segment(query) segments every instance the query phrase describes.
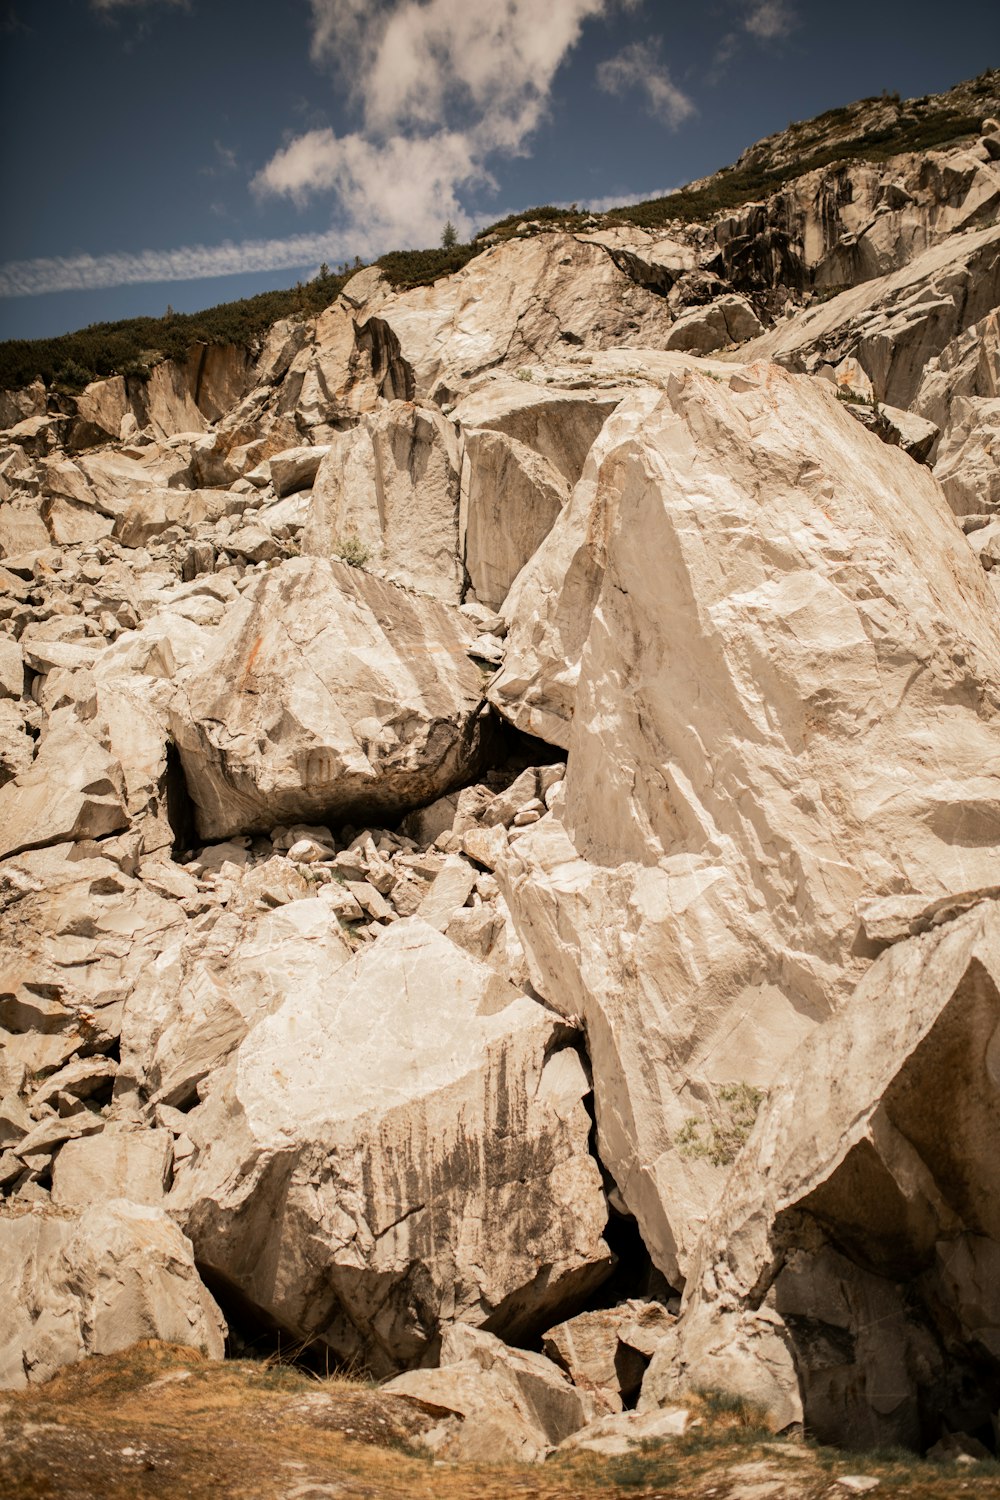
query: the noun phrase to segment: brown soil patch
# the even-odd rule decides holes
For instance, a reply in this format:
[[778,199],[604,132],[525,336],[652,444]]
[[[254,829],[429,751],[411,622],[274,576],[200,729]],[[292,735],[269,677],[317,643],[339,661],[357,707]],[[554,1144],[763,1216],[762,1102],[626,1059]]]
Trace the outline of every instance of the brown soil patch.
[[410,1444],[434,1418],[412,1402],[343,1379],[316,1381],[287,1366],[237,1361],[211,1363],[190,1350],[152,1342],[68,1369],[47,1385],[0,1396],[0,1494],[7,1500],[338,1500],[422,1500],[597,1500],[656,1497],[660,1500],[847,1500],[856,1491],[841,1482],[846,1475],[878,1477],[877,1500],[1000,1500],[1000,1464],[942,1468],[904,1457],[844,1455],[794,1442],[775,1441],[747,1426],[746,1416],[701,1404],[701,1422],[687,1437],[614,1460],[576,1454],[535,1467],[440,1464],[418,1454]]

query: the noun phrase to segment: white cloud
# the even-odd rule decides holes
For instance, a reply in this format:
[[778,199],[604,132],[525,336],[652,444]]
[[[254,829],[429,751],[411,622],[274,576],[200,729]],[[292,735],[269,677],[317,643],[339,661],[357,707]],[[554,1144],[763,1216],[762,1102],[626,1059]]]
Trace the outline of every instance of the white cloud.
[[661,62],[658,38],[631,44],[615,56],[602,62],[597,68],[597,82],[603,91],[617,96],[635,90],[644,95],[648,112],[671,128],[675,128],[696,112],[694,103],[672,80],[667,69]]
[[660,187],[638,192],[624,192],[580,201],[579,207],[598,214],[607,212],[611,210],[668,196],[678,189],[669,187]]
[[543,107],[557,69],[578,39],[584,22],[607,11],[614,0],[501,0],[487,4],[456,0],[311,0],[314,23],[313,58],[332,63],[350,84],[363,114],[365,133],[385,136],[402,127],[439,127],[456,112],[468,111],[485,126],[492,113],[500,133]]
[[393,244],[408,243],[434,244],[439,239],[443,223],[450,218],[461,238],[472,230],[472,221],[461,206],[456,193],[459,186],[487,179],[483,168],[476,159],[468,135],[441,130],[429,136],[407,137],[397,135],[376,144],[359,134],[338,137],[329,129],[306,132],[276,154],[254,181],[259,193],[286,196],[300,204],[316,193],[334,193],[354,253],[368,254]]
[[305,234],[282,239],[248,241],[211,246],[195,245],[166,251],[150,250],[133,253],[124,252],[98,256],[84,255],[36,259],[0,264],[0,297],[35,295],[71,290],[88,290],[148,282],[182,281],[280,269],[299,269],[325,261],[334,262],[358,253],[339,231],[320,234]]
[[794,0],[740,0],[738,26],[724,33],[716,50],[709,81],[718,82],[728,65],[737,54],[748,36],[763,45],[779,43],[788,38],[799,24]]
[[257,173],[252,185],[259,195],[287,196],[300,205],[316,195],[330,195],[338,224],[367,252],[393,244],[436,243],[446,218],[465,236],[473,222],[460,203],[459,191],[490,184],[489,159],[526,153],[529,138],[545,116],[555,75],[589,20],[628,0],[499,0],[488,4],[451,0],[310,0],[313,17],[312,55],[317,62],[333,64],[348,86],[362,122],[358,132],[339,137],[329,130],[312,130],[291,140]]
[[744,29],[758,40],[765,42],[785,39],[798,23],[791,0],[753,0],[744,21]]

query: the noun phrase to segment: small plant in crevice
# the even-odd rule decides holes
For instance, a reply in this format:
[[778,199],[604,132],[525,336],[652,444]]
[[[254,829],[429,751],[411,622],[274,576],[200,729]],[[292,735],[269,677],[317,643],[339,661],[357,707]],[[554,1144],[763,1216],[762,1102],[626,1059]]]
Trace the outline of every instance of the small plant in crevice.
[[680,1130],[674,1134],[674,1144],[682,1155],[709,1160],[715,1166],[730,1166],[749,1136],[760,1107],[766,1096],[765,1091],[742,1081],[719,1089],[718,1099],[723,1107],[718,1118],[707,1124],[695,1116],[689,1116]]
[[836,393],[837,399],[848,404],[871,406],[876,412],[878,408],[877,398],[873,394],[869,396],[855,391],[849,387],[839,387]]
[[370,559],[370,552],[355,532],[351,532],[339,540],[333,549],[335,555],[342,561],[352,567],[361,568]]

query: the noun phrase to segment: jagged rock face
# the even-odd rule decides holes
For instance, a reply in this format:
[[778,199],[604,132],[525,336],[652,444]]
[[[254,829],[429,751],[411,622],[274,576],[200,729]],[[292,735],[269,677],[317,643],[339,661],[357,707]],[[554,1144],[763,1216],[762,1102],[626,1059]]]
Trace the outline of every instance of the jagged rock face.
[[128,824],[121,767],[73,716],[68,715],[48,731],[31,766],[0,790],[0,858],[57,843],[97,839],[120,831]]
[[927,366],[914,403],[915,411],[938,427],[941,433],[934,452],[934,470],[957,516],[991,514],[1000,509],[1000,465],[997,460],[1000,431],[1000,328],[995,310],[956,338]]
[[341,820],[360,807],[398,813],[447,791],[474,768],[479,743],[481,695],[479,670],[468,659],[459,621],[445,607],[381,582],[342,564],[300,558],[266,573],[228,614],[204,662],[181,676],[169,719],[203,839],[272,828],[279,822]]
[[[777,1086],[704,1232],[676,1339],[654,1358],[643,1394],[659,1400],[692,1370],[760,1399],[760,1342],[784,1344],[784,1397],[793,1401],[800,1383],[805,1419],[821,1439],[861,1447],[897,1441],[916,1447],[937,1435],[923,1430],[943,1418],[948,1430],[971,1431],[987,1421],[1000,1396],[1000,1232],[995,1165],[998,1151],[1000,908],[988,901],[939,930],[895,945],[872,966],[845,1009],[811,1036]],[[727,1346],[727,1325],[742,1336],[742,1358],[710,1355],[711,1344]]]
[[961,149],[896,158],[888,172],[885,165],[861,162],[843,163],[803,175],[762,204],[754,204],[719,222],[712,228],[728,281],[742,291],[767,292],[779,286],[801,289],[851,286],[890,274],[950,235],[991,223],[1000,202],[1000,171],[975,150]]
[[123,1006],[133,986],[163,947],[186,930],[184,911],[122,869],[130,851],[106,841],[65,845],[25,853],[0,863],[0,886],[4,909],[0,959],[4,1056],[10,1068],[41,1077],[61,1069],[76,1053],[101,1054],[118,1048]]
[[0,1213],[5,1315],[0,1355],[0,1388],[15,1389],[51,1378],[61,1367],[91,1355],[110,1353],[149,1337],[202,1347],[211,1358],[222,1358],[225,1330],[223,1317],[195,1271],[190,1243],[162,1210],[114,1199],[76,1214],[68,1210],[37,1207]]
[[[722,1184],[732,1117],[809,1030],[845,1000],[864,967],[853,904],[864,897],[904,890],[940,895],[991,880],[1000,732],[996,604],[932,477],[860,431],[825,386],[757,366],[723,384],[694,369],[670,379],[658,405],[629,417],[623,404],[595,449],[591,507],[576,514],[575,538],[590,556],[589,618],[574,622],[582,654],[553,675],[557,707],[566,708],[564,686],[577,673],[563,808],[516,840],[496,869],[540,992],[565,1013],[585,1018],[594,1064],[600,1151],[664,1273],[683,1275],[703,1211]],[[553,532],[543,549],[569,555],[570,511],[562,537]],[[533,622],[513,625],[507,672]],[[539,592],[555,615],[565,601]]]
[[824,363],[835,365],[847,357],[855,357],[872,381],[878,398],[905,409],[916,395],[926,364],[969,326],[987,315],[1000,299],[1000,230],[993,227],[952,236],[920,255],[899,270],[846,291],[759,338],[740,351],[741,359],[771,359],[792,369],[813,371]]
[[446,1321],[467,1321],[522,1338],[604,1277],[611,1261],[601,1237],[607,1214],[597,1166],[587,1151],[586,1075],[559,1020],[417,918],[401,922],[321,989],[293,997],[253,1029],[190,1122],[207,1146],[179,1172],[170,1202],[195,1243],[198,1260],[297,1336],[322,1339],[343,1358],[361,1360],[379,1375],[418,1361]]
[[152,367],[147,381],[117,376],[90,384],[76,400],[76,417],[68,433],[67,447],[72,451],[80,451],[112,441],[126,440],[148,426],[157,439],[166,439],[180,433],[198,433],[227,413],[245,394],[251,382],[252,362],[248,351],[231,345],[194,345],[184,360],[164,360]]
[[[343,424],[355,421],[358,416],[375,408],[380,398],[410,400],[415,394],[413,370],[402,353],[396,333],[375,310],[380,308],[387,292],[381,278],[371,279],[355,295],[350,289],[361,278],[355,277],[342,296],[315,320],[310,341],[291,359],[281,381],[275,410],[278,416],[291,416],[302,431],[310,431],[321,441]],[[270,368],[266,373],[268,380],[274,377]]]

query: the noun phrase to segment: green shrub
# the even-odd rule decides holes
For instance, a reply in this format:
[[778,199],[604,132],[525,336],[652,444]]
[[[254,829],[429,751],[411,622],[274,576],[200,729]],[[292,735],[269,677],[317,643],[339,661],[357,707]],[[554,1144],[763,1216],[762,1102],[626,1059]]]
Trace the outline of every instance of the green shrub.
[[370,552],[355,532],[351,532],[344,537],[334,546],[334,553],[340,560],[352,567],[361,568],[370,559]]

